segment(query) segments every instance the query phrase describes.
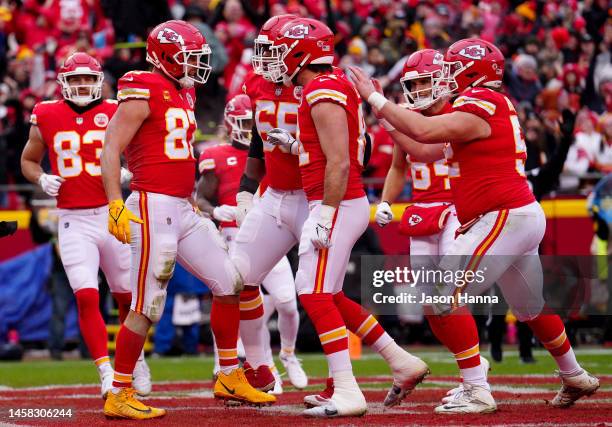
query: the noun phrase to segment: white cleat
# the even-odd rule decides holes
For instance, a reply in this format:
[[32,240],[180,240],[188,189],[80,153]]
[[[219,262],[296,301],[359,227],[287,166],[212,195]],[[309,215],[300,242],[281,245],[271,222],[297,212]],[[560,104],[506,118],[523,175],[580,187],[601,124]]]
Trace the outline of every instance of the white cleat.
[[[442,398],[442,403],[447,403],[451,401],[455,395],[463,390],[463,383],[461,382],[458,386],[448,391],[445,397]],[[482,367],[484,371],[485,379],[489,380],[488,379],[488,372],[491,370],[489,361],[481,355],[480,357],[480,362]]]
[[463,390],[455,395],[452,400],[442,405],[435,408],[434,412],[437,414],[483,414],[496,412],[497,408],[496,403],[492,396],[490,391],[483,387],[469,384],[463,384]]
[[304,411],[303,415],[308,417],[323,418],[345,417],[356,416],[361,416],[365,414],[367,410],[367,404],[364,396],[354,379],[351,383],[335,386],[333,395],[325,405],[313,407]]
[[328,404],[334,392],[334,386],[332,378],[327,378],[326,384],[326,388],[321,392],[319,394],[307,395],[304,398],[304,403],[306,407],[314,407],[323,406]]
[[384,406],[391,407],[400,404],[403,399],[412,392],[417,385],[421,383],[430,372],[426,363],[419,358],[406,352],[406,360],[402,367],[398,368],[392,369],[393,379],[393,384],[384,401]]
[[561,389],[550,403],[552,407],[563,408],[567,408],[573,405],[576,401],[582,397],[594,394],[600,386],[599,380],[590,374],[586,370],[582,370],[581,372],[571,375],[558,374],[561,379],[562,385]]
[[275,379],[275,383],[273,389],[268,391],[269,394],[275,395],[279,395],[283,394],[282,380],[280,375],[277,369],[275,368],[271,370],[273,375]]
[[109,391],[113,388],[114,373],[112,369],[111,370],[103,374],[101,374],[101,394],[103,399],[106,400],[107,395]]
[[289,380],[293,386],[300,390],[304,388],[308,385],[308,378],[305,372],[302,367],[300,360],[293,354],[287,354],[282,351],[279,354],[279,358],[285,369],[287,373]]
[[150,394],[152,389],[152,386],[150,370],[145,360],[143,359],[138,361],[137,360],[133,374],[132,386],[136,391],[138,395],[142,396],[146,396]]

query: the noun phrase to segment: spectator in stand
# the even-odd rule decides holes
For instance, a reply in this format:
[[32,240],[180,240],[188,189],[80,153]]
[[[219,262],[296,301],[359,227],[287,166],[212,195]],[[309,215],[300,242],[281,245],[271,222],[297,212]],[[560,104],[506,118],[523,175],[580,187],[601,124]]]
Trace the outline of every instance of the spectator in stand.
[[603,175],[612,173],[612,114],[608,113],[601,117],[599,125],[601,130],[601,140],[593,162],[593,169],[602,173]]
[[576,130],[574,143],[570,148],[565,166],[565,171],[575,176],[580,176],[590,171],[592,171],[602,144],[602,135],[596,130],[597,122],[597,116],[593,113],[587,110],[583,110],[577,115],[576,122]]
[[341,0],[338,5],[338,8],[335,14],[336,21],[340,21],[344,22],[349,25],[351,33],[349,34],[353,37],[359,35],[363,22],[362,18],[358,15],[355,9],[355,5],[353,0]]
[[536,59],[533,56],[525,54],[519,54],[513,62],[512,70],[508,75],[507,80],[508,90],[512,98],[518,103],[525,101],[533,105],[536,97],[542,89],[541,85],[538,79]]
[[368,76],[373,76],[375,69],[374,65],[370,64],[368,61],[368,50],[364,41],[358,37],[354,37],[348,45],[348,54],[346,55],[340,60],[339,67],[343,69],[348,76],[349,73],[348,68],[354,66],[360,67]]

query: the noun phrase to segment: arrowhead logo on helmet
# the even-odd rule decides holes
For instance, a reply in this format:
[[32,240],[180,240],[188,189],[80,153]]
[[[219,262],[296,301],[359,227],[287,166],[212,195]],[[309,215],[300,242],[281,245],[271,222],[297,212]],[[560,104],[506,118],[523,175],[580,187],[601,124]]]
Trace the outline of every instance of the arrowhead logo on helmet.
[[479,45],[472,45],[464,48],[460,50],[459,55],[461,55],[468,58],[476,60],[480,60],[484,57],[486,53],[485,48]]
[[157,39],[162,43],[178,43],[182,45],[184,44],[184,40],[182,36],[177,33],[177,32],[170,28],[165,28],[158,33]]
[[286,30],[284,34],[284,37],[292,39],[304,39],[309,33],[309,27],[306,25],[302,24],[298,24],[298,25],[292,27]]

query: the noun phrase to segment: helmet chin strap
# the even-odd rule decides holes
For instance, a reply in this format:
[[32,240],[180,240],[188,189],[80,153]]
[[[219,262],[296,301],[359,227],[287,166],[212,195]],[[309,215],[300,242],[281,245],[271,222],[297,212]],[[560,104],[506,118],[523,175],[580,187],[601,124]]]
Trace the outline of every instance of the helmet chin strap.
[[194,87],[194,83],[193,80],[186,76],[178,80],[179,83],[181,87],[185,89],[189,89]]

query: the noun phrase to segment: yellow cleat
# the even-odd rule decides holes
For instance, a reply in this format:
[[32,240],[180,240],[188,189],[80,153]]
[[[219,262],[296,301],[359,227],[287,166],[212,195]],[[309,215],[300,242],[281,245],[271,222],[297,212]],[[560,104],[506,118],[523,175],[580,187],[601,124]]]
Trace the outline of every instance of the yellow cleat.
[[270,405],[276,402],[276,397],[270,394],[257,390],[250,385],[246,377],[242,368],[237,368],[228,375],[220,371],[214,387],[214,394],[215,398],[230,401],[236,401],[254,405]]
[[119,393],[115,394],[111,391],[108,392],[106,401],[104,407],[104,415],[109,418],[135,419],[135,420],[156,418],[165,416],[166,410],[145,405],[134,397],[136,391],[132,388],[121,388]]

